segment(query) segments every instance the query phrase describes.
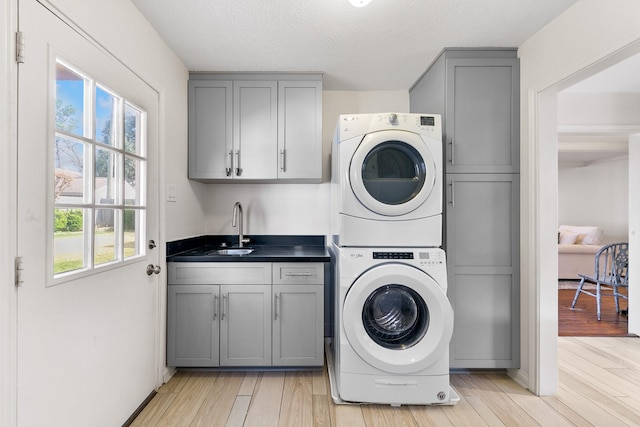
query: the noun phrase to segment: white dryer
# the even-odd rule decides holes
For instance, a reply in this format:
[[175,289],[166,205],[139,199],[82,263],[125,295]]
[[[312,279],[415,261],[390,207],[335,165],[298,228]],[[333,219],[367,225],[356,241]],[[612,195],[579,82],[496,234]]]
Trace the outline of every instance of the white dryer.
[[336,259],[336,316],[334,342],[335,384],[341,400],[346,401],[397,405],[414,404],[455,404],[459,398],[449,383],[449,344],[453,328],[453,312],[446,294],[446,264],[444,251],[438,248],[349,248],[333,246]]
[[441,116],[430,114],[381,113],[375,114],[341,115],[334,134],[332,149],[332,230],[334,242],[340,246],[359,246],[440,247],[442,242],[442,137]]

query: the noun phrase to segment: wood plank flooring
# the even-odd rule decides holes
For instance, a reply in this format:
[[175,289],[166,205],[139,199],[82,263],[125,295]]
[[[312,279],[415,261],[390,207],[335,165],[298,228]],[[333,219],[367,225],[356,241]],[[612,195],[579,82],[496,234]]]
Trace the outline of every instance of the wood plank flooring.
[[[576,290],[564,289],[558,290],[558,336],[628,336],[628,320],[627,315],[616,313],[614,299],[611,297],[602,297],[601,320],[597,321],[596,310],[596,299],[587,295],[582,294],[579,298],[575,308],[570,308]],[[623,309],[627,308],[627,301],[620,298],[620,304]]]
[[559,337],[559,390],[555,396],[536,397],[502,373],[488,373],[452,374],[451,381],[461,398],[456,406],[404,406],[397,408],[380,405],[337,405],[332,402],[326,371],[246,372],[178,372],[158,393],[131,425],[136,426],[262,426],[357,427],[496,426],[640,426],[640,338],[626,337]]

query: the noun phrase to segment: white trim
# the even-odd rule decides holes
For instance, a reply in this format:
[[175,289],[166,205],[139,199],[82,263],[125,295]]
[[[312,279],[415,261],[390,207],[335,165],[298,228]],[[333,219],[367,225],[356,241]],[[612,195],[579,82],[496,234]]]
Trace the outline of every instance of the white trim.
[[[550,164],[548,155],[555,153],[556,163],[558,146],[557,139],[558,129],[555,111],[557,107],[557,93],[566,88],[631,56],[640,52],[640,39],[631,40],[612,51],[601,53],[597,56],[564,74],[558,76],[545,84],[529,89],[528,95],[529,109],[528,139],[529,147],[530,178],[530,214],[534,215],[529,219],[529,246],[532,250],[527,257],[522,257],[522,262],[531,266],[526,283],[529,283],[528,321],[532,322],[527,330],[528,336],[527,344],[531,346],[527,351],[529,356],[529,389],[537,395],[548,395],[557,393],[558,376],[557,365],[557,306],[554,313],[548,310],[546,318],[542,309],[548,309],[547,304],[541,305],[540,296],[556,290],[555,281],[550,279],[550,272],[555,271],[557,280],[557,250],[546,243],[553,241],[557,227],[548,217],[557,218],[552,212],[557,212],[557,170],[549,177]],[[553,115],[544,109],[553,108]],[[542,278],[540,272],[546,272],[546,276]],[[545,162],[538,161],[544,156]]]
[[0,104],[0,140],[7,142],[0,144],[0,198],[4,201],[0,205],[0,228],[3,237],[0,241],[0,425],[11,427],[17,424],[16,404],[17,400],[17,319],[16,315],[17,295],[16,289],[12,284],[14,280],[14,260],[16,256],[16,245],[17,162],[17,64],[14,59],[15,34],[17,30],[17,0],[6,0],[0,7],[0,21],[4,29],[0,34],[0,56],[3,60],[0,66],[0,92],[7,95]]

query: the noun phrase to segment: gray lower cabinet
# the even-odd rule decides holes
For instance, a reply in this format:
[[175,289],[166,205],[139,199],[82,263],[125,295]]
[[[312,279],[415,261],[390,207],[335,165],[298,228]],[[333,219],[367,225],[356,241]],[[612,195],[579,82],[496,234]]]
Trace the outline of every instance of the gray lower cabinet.
[[221,285],[220,346],[220,366],[271,366],[271,285]]
[[[324,263],[168,263],[167,365],[181,367],[211,367],[322,366],[324,361]],[[232,284],[211,284],[214,282],[232,282]]]
[[172,366],[193,366],[208,367],[219,366],[219,309],[220,285],[169,285],[168,289],[167,310],[167,365]]
[[451,368],[512,368],[519,359],[519,238],[519,174],[448,174],[447,179],[447,260],[450,285],[448,291],[454,312],[454,332],[450,346]]

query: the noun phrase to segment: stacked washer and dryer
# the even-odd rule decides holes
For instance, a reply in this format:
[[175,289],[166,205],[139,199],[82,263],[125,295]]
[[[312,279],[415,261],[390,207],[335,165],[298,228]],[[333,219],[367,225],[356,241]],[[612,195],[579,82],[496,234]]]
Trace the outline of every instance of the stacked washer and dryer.
[[340,115],[334,136],[332,151],[332,231],[336,270],[333,384],[334,400],[342,402],[380,403],[394,405],[417,404],[454,404],[460,399],[449,383],[449,343],[453,328],[453,312],[447,296],[446,258],[442,248],[442,132],[440,116],[428,114],[381,113],[381,114]]

